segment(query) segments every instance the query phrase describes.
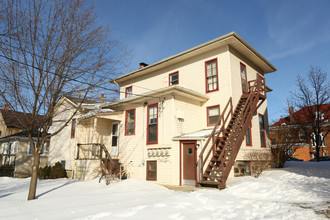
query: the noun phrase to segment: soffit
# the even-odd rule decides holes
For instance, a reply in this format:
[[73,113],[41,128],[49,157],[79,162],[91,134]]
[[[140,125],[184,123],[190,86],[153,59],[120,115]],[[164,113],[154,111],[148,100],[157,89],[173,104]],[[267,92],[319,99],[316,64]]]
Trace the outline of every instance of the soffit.
[[206,95],[200,93],[186,87],[185,87],[178,85],[174,85],[167,87],[163,88],[149,92],[140,95],[127,98],[121,100],[116,102],[110,103],[106,103],[101,106],[103,108],[115,108],[120,105],[139,103],[142,103],[151,99],[161,99],[165,96],[170,95],[178,95],[187,98],[187,102],[192,101],[205,102],[210,98]]

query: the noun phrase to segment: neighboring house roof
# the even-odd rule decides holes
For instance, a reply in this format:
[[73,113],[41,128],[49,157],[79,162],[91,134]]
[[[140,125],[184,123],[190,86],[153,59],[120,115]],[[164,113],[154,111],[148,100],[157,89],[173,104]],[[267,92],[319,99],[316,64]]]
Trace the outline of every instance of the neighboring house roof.
[[79,98],[65,95],[66,96],[62,96],[68,99],[76,105],[81,104],[79,103],[89,104],[93,104],[98,103],[98,102],[91,100]]
[[114,106],[121,104],[129,104],[133,101],[145,100],[147,98],[161,98],[158,96],[163,96],[171,94],[184,96],[190,99],[190,100],[194,100],[198,101],[203,102],[207,101],[209,98],[207,95],[197,92],[185,86],[181,85],[173,85],[171,86],[155,90],[137,95],[127,98],[122,99],[116,102],[110,103],[105,103],[101,106],[102,108]]
[[[288,116],[284,118],[282,118],[277,122],[271,125],[271,127],[283,125],[283,124],[288,125],[296,124],[301,123],[310,123],[310,119],[305,116],[309,114],[306,113],[311,110],[314,114],[317,110],[316,106],[307,106],[293,113],[294,118],[299,119],[299,121],[296,121],[292,123],[290,121],[290,116]],[[322,120],[326,121],[329,120],[330,116],[330,104],[325,104],[320,106],[320,110],[323,114],[324,112],[324,119]]]
[[124,75],[111,80],[112,83],[119,84],[124,81],[153,72],[155,71],[193,57],[200,54],[228,45],[233,48],[241,54],[246,57],[258,66],[262,72],[260,73],[263,74],[273,72],[277,70],[274,66],[245,41],[235,32],[232,32],[228,34],[215,39],[195,47],[175,55],[164,59],[153,64],[144,67]]
[[[33,118],[32,119],[32,114],[27,114],[20,112],[1,109],[0,111],[2,115],[4,121],[7,126],[7,127],[22,128],[22,129],[29,125]],[[35,122],[34,126],[39,126],[44,116],[38,115]]]
[[113,113],[115,111],[111,109],[96,109],[98,110],[93,110],[85,114],[78,119],[81,120],[86,119],[91,117],[100,115],[109,113]]
[[[28,133],[27,131],[24,131],[11,135],[0,138],[0,142],[8,139],[19,138],[26,138],[28,137]],[[34,130],[32,134],[32,137],[36,137],[40,136],[40,132],[36,130]]]

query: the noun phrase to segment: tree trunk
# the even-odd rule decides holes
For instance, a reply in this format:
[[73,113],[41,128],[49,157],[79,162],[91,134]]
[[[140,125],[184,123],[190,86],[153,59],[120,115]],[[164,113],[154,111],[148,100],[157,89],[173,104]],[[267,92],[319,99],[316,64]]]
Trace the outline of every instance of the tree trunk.
[[320,155],[319,157],[320,151],[320,145],[319,147],[317,143],[316,148],[316,156],[315,154],[316,158],[316,161],[319,161],[320,159]]
[[32,172],[29,191],[28,198],[28,200],[32,200],[35,199],[36,193],[37,184],[38,170],[40,162],[40,156],[39,152],[34,152],[34,159],[32,168]]

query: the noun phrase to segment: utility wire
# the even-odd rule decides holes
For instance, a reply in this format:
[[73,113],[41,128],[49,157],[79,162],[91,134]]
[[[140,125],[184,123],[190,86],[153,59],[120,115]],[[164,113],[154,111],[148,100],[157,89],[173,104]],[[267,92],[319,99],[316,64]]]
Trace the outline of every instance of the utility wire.
[[[25,50],[16,46],[12,45],[9,44],[4,42],[0,42],[0,43],[9,46],[7,47],[11,47],[24,52],[27,53],[31,54],[32,56],[36,56],[42,58],[51,62],[56,62],[54,63],[60,64],[60,62],[54,59],[47,58],[47,57],[36,54],[30,51]],[[144,89],[151,91],[156,91],[156,90],[143,87],[142,86],[134,85],[134,87],[136,87]],[[83,71],[78,68],[72,68],[75,70],[81,71]],[[104,77],[99,75],[100,74],[95,73],[95,75],[99,77]],[[109,78],[109,81],[113,80],[113,78]]]
[[[120,93],[125,93],[125,91],[115,90],[117,89],[112,89],[102,86],[94,84],[96,85],[94,85],[90,83],[85,82],[77,79],[70,78],[66,76],[63,76],[59,74],[54,72],[48,71],[45,70],[30,64],[26,63],[24,63],[15,59],[5,56],[0,54],[0,57],[2,57],[6,59],[20,64],[23,65],[36,69],[40,71],[45,71],[43,72],[49,73],[54,75],[63,77],[72,81],[79,83],[84,84],[88,86],[95,87],[106,90],[107,91],[115,92]],[[160,99],[160,97],[151,96],[138,94],[132,93],[132,95],[138,96],[142,96],[147,97],[156,98]]]

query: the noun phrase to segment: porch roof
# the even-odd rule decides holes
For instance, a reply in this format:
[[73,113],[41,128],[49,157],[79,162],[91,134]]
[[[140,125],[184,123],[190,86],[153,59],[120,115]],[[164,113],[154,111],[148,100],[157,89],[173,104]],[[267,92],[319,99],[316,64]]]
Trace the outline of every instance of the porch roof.
[[98,109],[89,112],[82,116],[78,119],[80,121],[88,119],[95,117],[103,118],[108,119],[114,120],[118,121],[118,114],[122,114],[122,111],[115,111],[111,109]]
[[173,86],[166,87],[137,95],[135,95],[131,97],[122,99],[116,102],[109,103],[105,103],[100,107],[104,108],[109,107],[113,107],[122,104],[129,104],[133,102],[140,101],[144,101],[148,99],[156,98],[159,99],[163,96],[170,95],[178,95],[183,96],[191,100],[199,101],[202,102],[206,102],[209,98],[207,95],[200,93],[189,88],[183,85],[171,85]]
[[213,130],[214,129],[203,129],[201,130],[200,130],[193,132],[185,134],[178,136],[172,138],[172,140],[192,140],[201,139],[205,139],[209,137]]

